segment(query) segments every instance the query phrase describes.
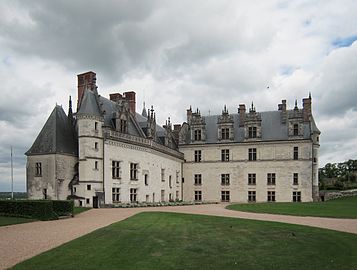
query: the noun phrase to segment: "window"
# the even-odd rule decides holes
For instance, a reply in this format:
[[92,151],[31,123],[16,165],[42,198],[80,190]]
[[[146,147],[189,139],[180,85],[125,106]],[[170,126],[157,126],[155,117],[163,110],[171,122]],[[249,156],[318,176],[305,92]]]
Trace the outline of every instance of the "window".
[[275,202],[275,191],[268,191],[267,194],[267,201],[270,202]]
[[161,190],[161,200],[162,202],[165,201],[165,190]]
[[83,206],[83,203],[80,199],[79,204],[81,206]]
[[112,188],[112,199],[113,203],[120,202],[120,188]]
[[95,122],[95,131],[99,130],[98,129],[98,122]]
[[194,177],[194,185],[199,186],[202,184],[202,175],[200,174],[195,174]]
[[254,173],[249,173],[248,176],[248,185],[256,185],[256,174]]
[[169,188],[172,188],[172,177],[173,176],[169,175]]
[[221,134],[222,140],[228,140],[229,138],[229,128],[222,128],[221,130]]
[[161,169],[161,181],[164,182],[165,180],[165,169]]
[[229,149],[222,149],[221,152],[221,161],[225,162],[229,161]]
[[293,173],[293,185],[298,185],[298,173]]
[[179,171],[176,171],[176,183],[179,183]]
[[87,190],[91,190],[91,185],[87,185]]
[[248,157],[249,161],[256,161],[257,157],[256,148],[249,148],[248,151]]
[[201,141],[201,129],[198,129],[194,130],[194,140],[197,141]]
[[195,150],[194,153],[194,158],[195,162],[201,162],[201,150]]
[[202,191],[194,191],[194,200],[197,201],[202,201]]
[[94,148],[97,150],[98,148],[98,142],[95,142]]
[[112,178],[114,179],[118,179],[122,178],[120,176],[120,161],[112,161]]
[[294,136],[298,136],[299,134],[299,125],[298,124],[294,124],[293,127],[293,134]]
[[41,162],[37,162],[35,165],[35,176],[40,177],[38,176],[42,176],[42,166]]
[[136,163],[130,163],[130,180],[138,180],[138,164]]
[[221,201],[224,202],[229,202],[230,200],[230,191],[221,191]]
[[256,191],[248,191],[248,202],[255,202],[256,200]]
[[276,175],[275,173],[268,173],[267,176],[267,185],[275,185]]
[[88,198],[86,198],[86,204],[90,204],[90,199]]
[[47,189],[46,188],[44,189],[43,190],[44,199],[47,199]]
[[248,130],[248,138],[256,138],[257,136],[257,127],[249,127]]
[[95,162],[94,166],[95,164],[94,169],[97,170],[98,170],[98,161],[95,161]]
[[74,186],[73,191],[75,194],[77,190],[76,191],[76,187],[75,188]]
[[293,150],[293,158],[294,160],[298,160],[299,156],[298,149],[298,147],[294,147]]
[[149,202],[149,195],[146,195],[146,202]]
[[144,177],[144,182],[145,186],[148,186],[148,174],[145,174]]
[[221,174],[221,185],[228,186],[230,183],[230,175],[228,174]]
[[127,133],[127,121],[125,119],[121,119],[120,122],[120,132],[123,133]]
[[135,188],[130,188],[130,201],[133,202],[137,202],[137,189]]
[[176,191],[176,200],[179,200],[179,191]]
[[294,191],[293,194],[293,202],[301,202],[301,192],[299,191]]

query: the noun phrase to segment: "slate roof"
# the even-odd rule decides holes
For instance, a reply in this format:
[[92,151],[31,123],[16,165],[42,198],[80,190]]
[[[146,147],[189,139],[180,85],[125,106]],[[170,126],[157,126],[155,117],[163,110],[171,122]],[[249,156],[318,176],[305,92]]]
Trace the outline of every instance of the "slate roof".
[[74,130],[71,126],[67,116],[61,106],[56,105],[46,122],[44,126],[30,149],[25,153],[26,155],[43,154],[52,154],[56,153],[59,154],[63,153],[67,154],[78,155],[78,144],[74,136]]
[[85,90],[84,93],[80,106],[79,110],[78,110],[77,114],[81,115],[82,114],[86,114],[96,116],[102,116],[102,114],[99,108],[95,94],[93,91]]
[[[288,140],[288,128],[287,124],[281,123],[281,111],[268,111],[266,112],[260,112],[262,121],[261,120],[262,130],[262,141],[283,140]],[[202,143],[219,143],[218,136],[218,123],[217,125],[219,115],[211,115],[209,116],[203,116],[205,120],[206,126],[206,140]],[[244,142],[244,127],[239,127],[239,114],[230,114],[233,116],[234,124],[234,138],[233,142]],[[303,139],[310,139],[310,123],[304,123],[303,132]],[[189,143],[189,135],[185,141]]]

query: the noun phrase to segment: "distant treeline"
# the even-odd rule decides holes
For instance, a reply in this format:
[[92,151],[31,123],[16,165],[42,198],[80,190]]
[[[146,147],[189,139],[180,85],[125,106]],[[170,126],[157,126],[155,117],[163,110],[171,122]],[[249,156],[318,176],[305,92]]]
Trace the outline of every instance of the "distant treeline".
[[320,189],[344,189],[357,188],[357,160],[353,160],[349,160],[344,162],[338,163],[328,163],[323,167],[319,169],[319,173]]
[[[14,199],[27,199],[27,193],[25,192],[14,192]],[[11,192],[0,192],[0,199],[6,199],[11,198]]]

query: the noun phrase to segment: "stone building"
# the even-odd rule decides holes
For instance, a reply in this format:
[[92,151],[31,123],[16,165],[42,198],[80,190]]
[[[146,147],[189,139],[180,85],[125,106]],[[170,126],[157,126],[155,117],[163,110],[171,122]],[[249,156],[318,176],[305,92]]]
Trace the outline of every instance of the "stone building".
[[96,84],[96,75],[93,71],[78,75],[78,91],[77,112],[73,114],[71,99],[69,105],[69,111],[67,116],[61,106],[56,106],[31,148],[27,152],[27,189],[29,198],[74,199],[77,205],[98,207],[98,206],[129,202],[155,202],[181,200],[190,201],[235,202],[292,201],[310,201],[318,199],[318,155],[320,131],[316,128],[311,109],[311,97],[303,98],[303,108],[299,109],[296,104],[292,110],[288,110],[284,99],[278,106],[278,111],[258,112],[252,104],[247,112],[244,104],[239,105],[238,113],[229,113],[225,106],[220,115],[202,116],[199,110],[187,109],[187,122],[172,126],[170,119],[162,127],[156,124],[156,117],[154,109],[143,109],[141,114],[136,112],[136,92],[112,93],[108,99],[99,95]]

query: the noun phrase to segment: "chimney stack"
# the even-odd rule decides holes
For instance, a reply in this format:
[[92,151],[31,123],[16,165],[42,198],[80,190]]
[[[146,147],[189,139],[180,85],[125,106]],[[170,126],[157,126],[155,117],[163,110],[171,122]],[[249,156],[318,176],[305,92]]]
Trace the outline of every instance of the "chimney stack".
[[85,89],[87,89],[93,91],[96,89],[96,73],[90,71],[88,72],[87,72],[77,75],[78,89],[77,112],[81,102]]
[[309,98],[305,98],[302,100],[303,104],[303,120],[304,122],[308,122],[310,121],[310,117],[312,114],[312,110],[311,106],[312,108],[311,96],[307,97]]
[[244,127],[244,124],[246,115],[246,111],[245,104],[240,104],[238,109],[239,117],[239,127]]
[[131,111],[135,116],[136,110],[136,93],[133,91],[128,91],[130,92],[125,92],[123,93],[123,97],[124,97],[127,102],[128,100],[129,106],[130,113]]
[[192,108],[191,105],[189,109],[187,109],[187,121],[189,125],[191,123],[192,115]]
[[122,100],[122,95],[119,93],[113,93],[109,95],[111,101],[118,102],[120,100]]

